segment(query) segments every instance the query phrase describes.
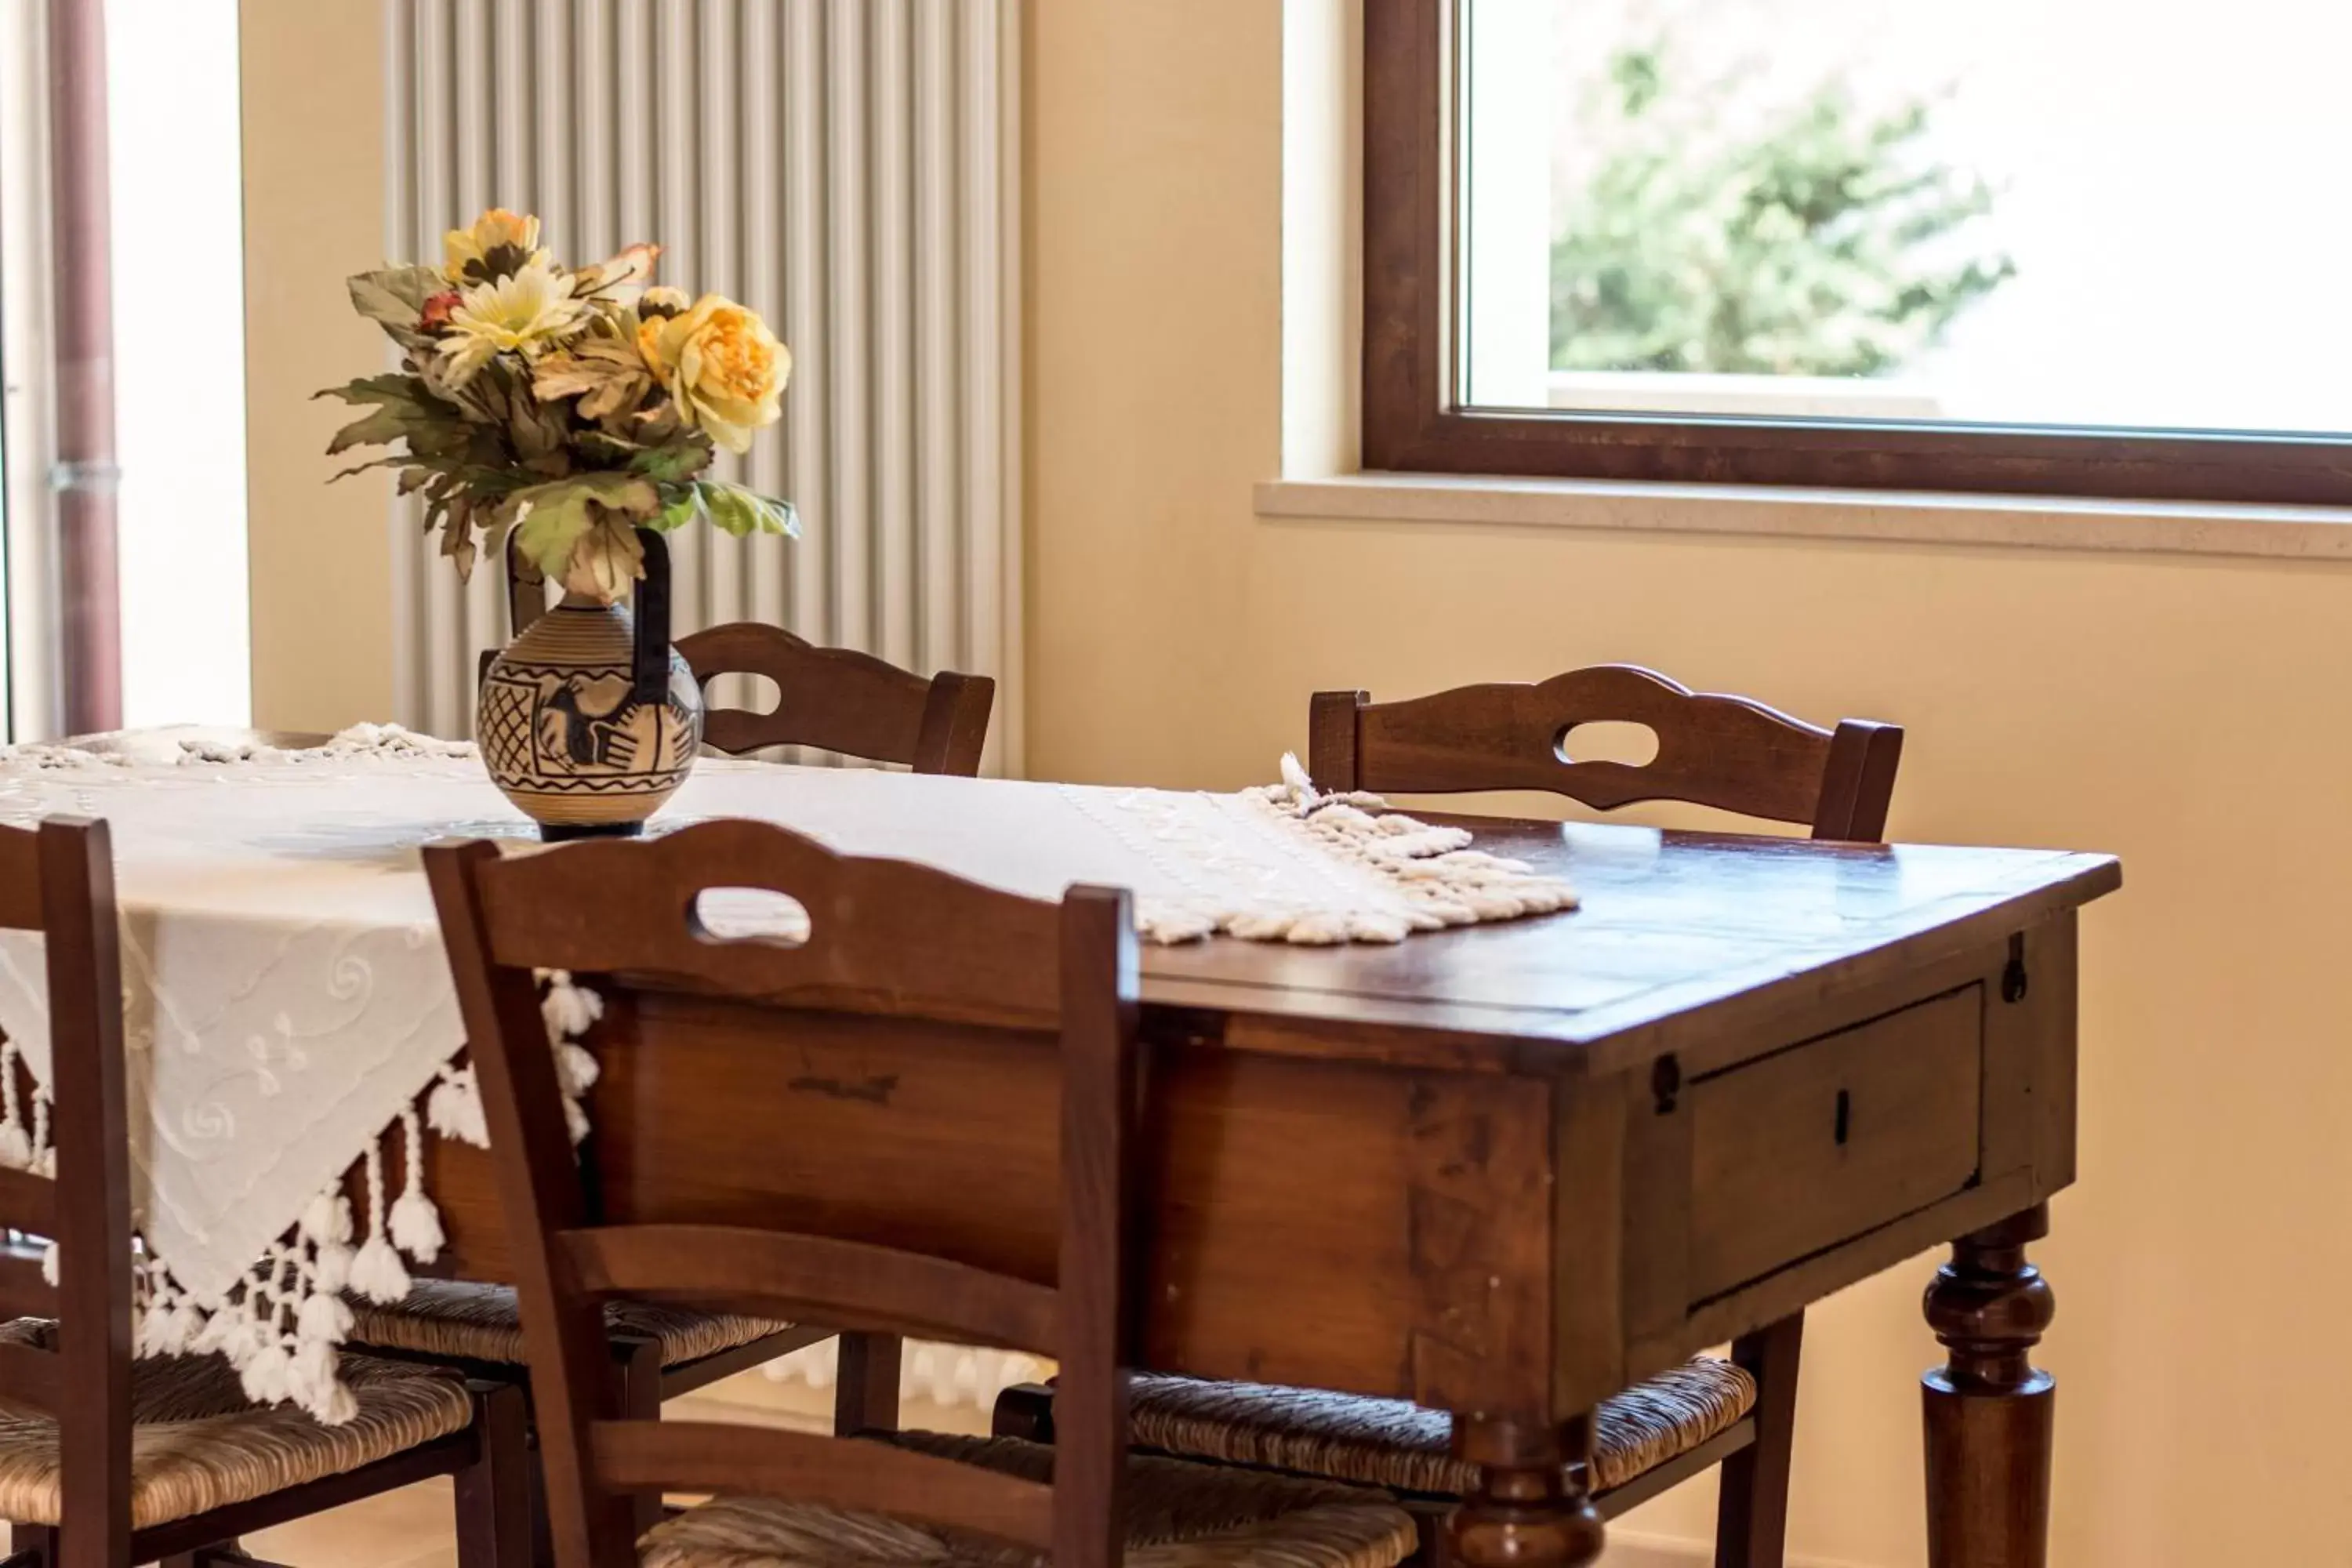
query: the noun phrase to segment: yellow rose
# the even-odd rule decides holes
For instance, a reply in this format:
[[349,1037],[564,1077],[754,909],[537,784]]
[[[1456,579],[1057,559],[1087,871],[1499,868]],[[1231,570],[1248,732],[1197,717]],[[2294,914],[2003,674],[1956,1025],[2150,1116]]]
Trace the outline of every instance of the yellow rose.
[[481,215],[468,229],[452,229],[445,234],[445,273],[454,282],[477,283],[510,274],[539,257],[540,221],[535,216],[519,215],[503,208],[493,208]]
[[749,450],[754,432],[780,418],[780,399],[792,368],[791,353],[756,312],[716,294],[706,294],[680,315],[642,320],[636,334],[639,351],[656,379],[678,404],[680,411],[727,449],[739,454]]

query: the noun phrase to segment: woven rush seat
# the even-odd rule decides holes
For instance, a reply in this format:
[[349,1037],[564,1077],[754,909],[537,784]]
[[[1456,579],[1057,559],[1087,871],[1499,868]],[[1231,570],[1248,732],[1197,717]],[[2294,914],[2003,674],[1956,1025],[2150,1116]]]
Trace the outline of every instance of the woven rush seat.
[[[421,1355],[499,1364],[522,1365],[528,1359],[516,1294],[509,1287],[438,1280],[418,1280],[404,1301],[391,1306],[355,1304],[352,1343]],[[608,1333],[657,1342],[664,1366],[677,1366],[747,1344],[791,1327],[786,1323],[751,1316],[699,1312],[646,1302],[615,1301],[604,1304]]]
[[[1129,1460],[1127,1568],[1193,1568],[1245,1563],[1272,1568],[1392,1568],[1415,1548],[1415,1527],[1408,1515],[1375,1494],[1331,1484],[1147,1456]],[[644,1568],[1022,1568],[1045,1562],[1045,1554],[1016,1544],[884,1516],[758,1497],[724,1496],[682,1513],[649,1531],[639,1545]],[[887,1438],[894,1445],[1042,1482],[1052,1479],[1053,1449],[1015,1439],[902,1432]]]
[[[1460,1496],[1475,1485],[1476,1469],[1450,1454],[1451,1415],[1403,1402],[1295,1388],[1139,1373],[1131,1382],[1132,1437],[1139,1446],[1194,1458],[1273,1469],[1417,1493]],[[1601,1402],[1597,1410],[1591,1488],[1605,1492],[1696,1447],[1738,1423],[1756,1403],[1758,1386],[1748,1373],[1725,1359],[1700,1357]]]
[[[328,1427],[293,1406],[255,1406],[245,1398],[237,1373],[219,1355],[142,1359],[132,1366],[131,1524],[141,1530],[348,1472],[467,1429],[473,1421],[473,1400],[461,1378],[445,1370],[352,1355],[341,1357],[341,1376],[357,1402],[358,1413],[348,1424]],[[38,1526],[60,1523],[58,1425],[47,1414],[0,1401],[0,1518]],[[18,1319],[0,1326],[0,1342],[45,1348],[54,1346],[54,1322]]]

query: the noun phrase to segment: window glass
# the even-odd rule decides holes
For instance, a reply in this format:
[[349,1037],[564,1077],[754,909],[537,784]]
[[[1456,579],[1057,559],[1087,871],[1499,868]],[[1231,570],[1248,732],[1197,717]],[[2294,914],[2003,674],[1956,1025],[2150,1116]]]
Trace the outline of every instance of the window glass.
[[[245,325],[237,10],[234,0],[110,0],[107,15],[117,444],[122,476],[119,498],[124,721],[132,726],[175,722],[245,724],[250,713],[246,474]],[[352,541],[351,559],[373,568],[375,541]],[[321,272],[334,274],[334,258],[320,258]]]
[[2352,8],[2294,0],[2243,0],[2222,13],[2131,0],[1980,0],[1963,10],[1885,0],[1462,0],[1458,42],[1463,400],[1473,406],[2218,431],[2352,432],[2352,312],[2339,308],[2352,238],[2340,150],[2352,146],[2352,96],[2341,83],[2352,43]]

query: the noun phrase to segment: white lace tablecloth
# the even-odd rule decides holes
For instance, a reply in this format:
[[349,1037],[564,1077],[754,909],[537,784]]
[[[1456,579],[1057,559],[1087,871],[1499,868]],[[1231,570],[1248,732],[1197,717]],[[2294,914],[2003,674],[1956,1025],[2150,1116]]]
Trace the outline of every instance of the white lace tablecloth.
[[[328,1420],[349,1413],[332,1358],[350,1318],[340,1291],[396,1300],[409,1284],[403,1258],[429,1263],[442,1243],[437,1215],[415,1177],[415,1148],[428,1131],[481,1140],[469,1071],[450,1067],[464,1043],[417,847],[450,836],[530,838],[534,830],[493,789],[470,749],[365,727],[312,752],[125,742],[106,755],[43,746],[0,752],[0,822],[22,826],[61,812],[107,819],[114,838],[131,1068],[135,1204],[143,1241],[142,1352],[222,1349],[238,1363],[256,1398],[293,1398]],[[1466,848],[1467,835],[1381,813],[1373,801],[1318,796],[1286,758],[1285,784],[1232,795],[1057,785],[705,760],[656,826],[720,816],[753,816],[795,827],[842,851],[919,860],[1016,893],[1052,899],[1078,880],[1131,888],[1144,936],[1171,942],[1213,933],[1305,942],[1401,940],[1414,931],[1570,907],[1565,886]],[[39,937],[0,932],[0,1026],[37,1082],[47,1081],[47,1010]],[[551,976],[549,1026],[575,1092],[593,1078],[593,1063],[570,1041],[593,1021],[595,998]],[[0,1118],[0,1163],[46,1164],[47,1105],[17,1106],[12,1073]],[[369,1212],[353,1217],[334,1184],[363,1153],[371,1165]],[[395,1193],[374,1153],[383,1131],[406,1133]]]

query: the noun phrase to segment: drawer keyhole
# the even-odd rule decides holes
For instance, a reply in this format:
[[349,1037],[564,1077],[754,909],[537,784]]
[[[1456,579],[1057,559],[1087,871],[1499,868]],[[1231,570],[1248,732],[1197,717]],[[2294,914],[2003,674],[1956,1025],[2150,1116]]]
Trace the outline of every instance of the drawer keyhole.
[[1834,1141],[1841,1147],[1847,1145],[1851,1128],[1851,1092],[1843,1089],[1838,1091],[1835,1103],[1834,1124]]
[[1663,1116],[1673,1114],[1676,1108],[1677,1097],[1683,1082],[1677,1057],[1670,1053],[1659,1058],[1654,1065],[1651,1079],[1655,1115]]

